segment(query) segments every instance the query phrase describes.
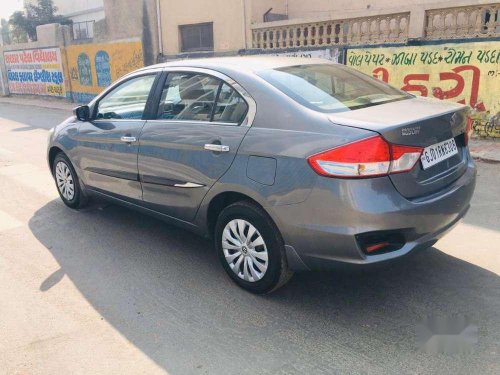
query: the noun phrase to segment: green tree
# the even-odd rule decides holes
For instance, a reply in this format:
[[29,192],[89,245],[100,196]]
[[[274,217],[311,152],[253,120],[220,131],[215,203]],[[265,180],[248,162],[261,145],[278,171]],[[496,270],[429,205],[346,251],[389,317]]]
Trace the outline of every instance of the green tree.
[[2,18],[0,21],[0,30],[2,38],[0,39],[2,40],[4,44],[9,44],[11,43],[10,36],[10,30],[8,21]]
[[57,7],[53,5],[53,0],[38,0],[36,5],[30,4],[25,5],[25,12],[20,11],[14,12],[9,19],[9,23],[12,28],[12,33],[17,37],[27,36],[31,40],[36,40],[36,26],[53,23],[67,24],[71,24],[72,21],[60,15],[57,15]]
[[[14,43],[22,43],[28,41],[28,36],[32,29],[30,23],[22,11],[16,11],[10,16],[9,21],[10,28],[11,32],[11,38]],[[36,28],[34,32],[36,39]]]

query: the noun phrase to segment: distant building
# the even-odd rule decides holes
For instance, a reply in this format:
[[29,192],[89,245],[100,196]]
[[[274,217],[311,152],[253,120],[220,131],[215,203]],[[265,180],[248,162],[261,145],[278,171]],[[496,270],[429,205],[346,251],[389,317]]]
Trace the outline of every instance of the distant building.
[[158,0],[160,4],[161,39],[160,50],[167,59],[198,55],[213,55],[236,54],[239,50],[256,48],[260,49],[323,48],[330,46],[396,43],[403,43],[413,39],[425,40],[494,37],[500,36],[500,6],[492,0],[419,0],[414,1],[400,0],[306,0],[191,0],[187,1],[169,0]]
[[[103,20],[105,16],[103,0],[53,0],[54,5],[58,8],[57,14],[67,17],[73,21],[73,38],[76,40],[92,39],[94,36],[94,26],[97,21]],[[24,4],[37,4],[37,0],[24,0]]]

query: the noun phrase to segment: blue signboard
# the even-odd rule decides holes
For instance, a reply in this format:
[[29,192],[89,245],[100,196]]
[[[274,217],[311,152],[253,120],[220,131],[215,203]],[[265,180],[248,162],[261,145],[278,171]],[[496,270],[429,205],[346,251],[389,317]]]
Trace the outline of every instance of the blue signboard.
[[97,78],[97,82],[98,86],[103,87],[108,87],[111,83],[111,73],[110,69],[109,54],[106,52],[101,50],[96,53],[95,58],[95,66]]
[[84,86],[92,86],[92,76],[91,65],[90,60],[87,54],[83,53],[81,53],[78,57],[77,66],[78,64],[79,78],[80,84]]

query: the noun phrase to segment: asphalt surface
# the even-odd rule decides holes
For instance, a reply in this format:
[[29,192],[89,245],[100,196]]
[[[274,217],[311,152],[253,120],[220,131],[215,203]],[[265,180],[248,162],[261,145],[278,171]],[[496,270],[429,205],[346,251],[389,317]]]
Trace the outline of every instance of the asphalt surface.
[[[267,296],[254,296],[233,285],[223,271],[209,242],[144,215],[116,206],[96,202],[87,210],[73,211],[65,207],[59,199],[45,161],[46,129],[70,115],[65,111],[0,103],[0,374],[157,374],[424,374],[499,374],[500,367],[500,164],[478,163],[479,173],[477,189],[470,212],[464,221],[431,249],[419,252],[396,263],[369,269],[341,269],[331,272],[296,274],[290,283],[275,293]],[[479,330],[479,339],[470,352],[463,354],[428,354],[416,348],[416,325],[426,316],[469,316]]]

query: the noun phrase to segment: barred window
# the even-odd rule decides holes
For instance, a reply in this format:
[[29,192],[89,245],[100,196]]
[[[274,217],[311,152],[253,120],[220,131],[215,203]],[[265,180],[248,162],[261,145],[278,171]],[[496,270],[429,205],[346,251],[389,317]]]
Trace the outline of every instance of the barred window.
[[181,52],[204,51],[213,51],[214,46],[213,35],[213,23],[202,23],[198,24],[186,25],[179,26],[180,37],[181,47]]
[[77,22],[73,23],[73,39],[76,40],[92,39],[94,36],[94,27],[95,21],[91,21]]

